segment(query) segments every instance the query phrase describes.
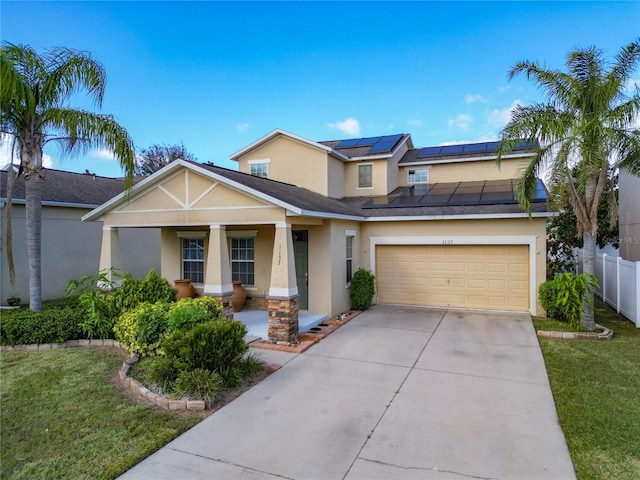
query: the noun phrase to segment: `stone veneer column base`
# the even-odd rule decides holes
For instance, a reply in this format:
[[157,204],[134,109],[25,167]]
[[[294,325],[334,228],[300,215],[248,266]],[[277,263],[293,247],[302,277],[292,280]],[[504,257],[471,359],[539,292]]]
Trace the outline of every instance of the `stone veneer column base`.
[[270,341],[279,344],[291,345],[297,341],[298,329],[298,314],[299,310],[298,303],[298,296],[288,298],[268,297],[268,336]]

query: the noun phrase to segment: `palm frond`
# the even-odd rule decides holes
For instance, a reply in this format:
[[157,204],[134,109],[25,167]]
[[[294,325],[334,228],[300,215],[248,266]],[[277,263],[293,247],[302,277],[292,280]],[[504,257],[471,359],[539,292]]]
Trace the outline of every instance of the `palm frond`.
[[101,107],[106,84],[106,73],[102,65],[96,61],[87,53],[64,48],[58,48],[50,51],[47,56],[48,62],[48,73],[41,87],[42,104],[46,106],[59,105],[73,93],[83,89],[94,99],[96,106]]
[[112,152],[122,168],[125,170],[127,191],[131,186],[135,165],[135,149],[133,141],[125,130],[115,119],[112,115],[105,115],[68,108],[51,108],[46,113],[46,120],[48,125],[64,133],[62,148],[69,152],[77,148],[85,149],[92,148],[106,148]]

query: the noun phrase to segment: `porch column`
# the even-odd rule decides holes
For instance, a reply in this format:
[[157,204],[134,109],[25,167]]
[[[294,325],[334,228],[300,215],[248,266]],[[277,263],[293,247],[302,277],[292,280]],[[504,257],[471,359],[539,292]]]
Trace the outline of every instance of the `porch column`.
[[217,224],[211,224],[206,262],[204,293],[205,295],[212,296],[219,299],[223,306],[223,314],[228,318],[233,318],[232,299],[233,295],[233,291],[225,225]]
[[268,299],[268,339],[275,343],[290,344],[297,340],[298,330],[298,290],[296,280],[293,241],[291,231],[291,224],[280,222],[275,224],[275,235],[271,271],[271,279]]
[[[103,230],[99,268],[101,270],[113,268],[118,269],[122,274],[122,264],[121,260],[119,236],[117,227],[109,226],[104,226]],[[120,285],[121,279],[117,277],[114,278],[110,271],[107,276],[114,285],[116,287]],[[109,285],[99,281],[97,287],[106,291],[112,289]]]

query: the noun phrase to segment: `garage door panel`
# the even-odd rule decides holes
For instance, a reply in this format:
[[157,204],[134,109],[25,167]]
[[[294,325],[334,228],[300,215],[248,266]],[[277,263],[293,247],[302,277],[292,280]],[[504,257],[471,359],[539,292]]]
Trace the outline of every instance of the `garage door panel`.
[[376,250],[376,269],[378,300],[382,303],[401,303],[406,304],[516,310],[529,310],[529,257],[527,245],[464,245],[430,245],[408,246],[379,245]]

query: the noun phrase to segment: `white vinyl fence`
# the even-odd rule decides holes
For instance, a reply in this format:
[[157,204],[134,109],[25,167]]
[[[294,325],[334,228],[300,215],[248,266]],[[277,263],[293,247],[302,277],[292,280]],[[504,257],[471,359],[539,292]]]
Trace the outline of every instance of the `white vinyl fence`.
[[[599,284],[596,294],[605,302],[612,306],[618,312],[635,323],[636,327],[640,328],[640,262],[627,261],[620,257],[603,254],[596,254],[595,275]],[[577,260],[577,271],[582,272],[582,251],[578,251]]]

